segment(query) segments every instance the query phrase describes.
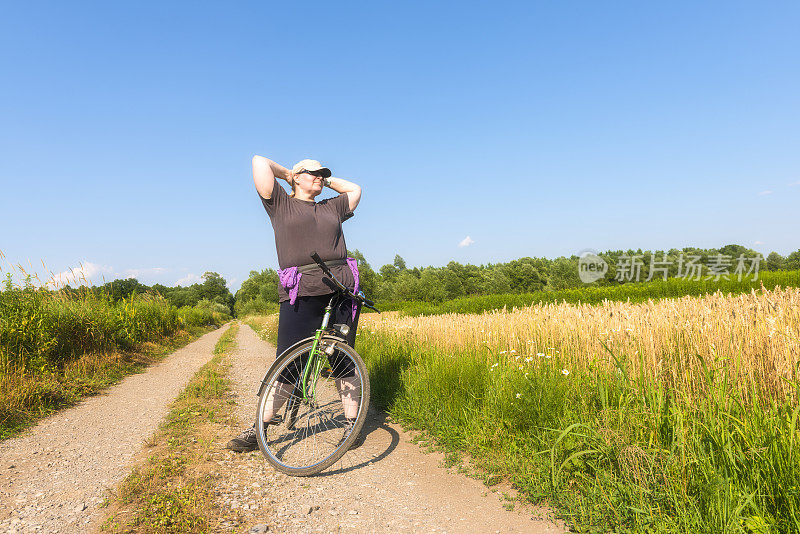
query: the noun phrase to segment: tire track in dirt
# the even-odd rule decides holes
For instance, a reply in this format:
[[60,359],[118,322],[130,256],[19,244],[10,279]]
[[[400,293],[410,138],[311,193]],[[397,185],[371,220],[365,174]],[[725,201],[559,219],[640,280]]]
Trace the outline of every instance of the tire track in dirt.
[[228,325],[206,334],[139,374],[132,375],[98,395],[86,399],[75,406],[48,417],[23,435],[0,443],[0,532],[17,533],[71,533],[91,530],[102,516],[99,506],[108,494],[130,471],[135,455],[141,451],[144,441],[153,434],[168,411],[168,407],[189,380],[212,356],[214,346]]
[[[388,422],[384,414],[372,411],[365,426],[366,440],[360,448],[350,451],[336,464],[320,475],[306,478],[290,477],[274,471],[258,451],[242,454],[226,452],[219,455],[218,465],[227,471],[218,478],[220,498],[223,504],[240,510],[241,523],[229,527],[261,532],[380,532],[441,533],[508,532],[547,533],[566,532],[565,527],[550,520],[546,510],[506,510],[500,499],[480,482],[439,466],[444,458],[440,453],[425,453],[399,425]],[[255,388],[275,355],[275,348],[259,338],[249,326],[242,324],[238,337],[238,348],[232,357],[231,379],[237,404],[236,415],[243,427],[255,418]]]

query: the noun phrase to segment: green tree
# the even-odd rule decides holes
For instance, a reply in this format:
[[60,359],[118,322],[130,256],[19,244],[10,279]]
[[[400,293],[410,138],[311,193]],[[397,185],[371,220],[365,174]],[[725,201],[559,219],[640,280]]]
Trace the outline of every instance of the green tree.
[[778,253],[773,251],[767,256],[766,261],[766,269],[770,271],[777,271],[782,269],[784,265],[785,259]]
[[123,298],[127,298],[135,294],[142,294],[146,292],[151,288],[139,282],[136,278],[131,277],[126,279],[117,279],[111,282],[104,284],[102,287],[111,297],[114,302],[118,301]]
[[360,251],[356,249],[356,250],[348,254],[355,259],[356,259],[358,266],[360,281],[360,289],[370,298],[376,298],[378,294],[378,277],[377,275]]
[[484,269],[482,273],[483,277],[483,294],[498,294],[509,293],[511,289],[510,280],[502,268],[502,266],[491,266]]
[[740,256],[740,255],[744,255],[746,257],[753,257],[759,254],[757,251],[747,248],[741,245],[734,244],[730,244],[724,246],[719,249],[719,253],[725,255],[731,256],[734,260]]
[[207,271],[202,275],[203,283],[199,288],[201,299],[205,299],[222,304],[228,307],[232,313],[235,300],[229,289],[227,287],[225,279],[217,273]]
[[398,274],[393,286],[392,299],[395,300],[420,300],[419,280],[412,272],[405,270]]
[[[557,290],[578,287],[583,285],[579,277],[578,264],[578,259],[576,255],[571,258],[560,257],[555,260],[551,266],[548,278],[547,288]],[[631,255],[641,253],[639,252],[628,251],[627,255]]]
[[[451,298],[446,286],[445,279],[446,276],[443,271],[432,267],[429,267],[422,270],[417,286],[417,293],[416,300],[421,300],[429,302],[441,302]],[[456,287],[457,278],[454,278],[452,288],[460,287],[460,283]]]
[[790,270],[800,270],[800,249],[791,253],[786,257],[783,267],[783,269]]

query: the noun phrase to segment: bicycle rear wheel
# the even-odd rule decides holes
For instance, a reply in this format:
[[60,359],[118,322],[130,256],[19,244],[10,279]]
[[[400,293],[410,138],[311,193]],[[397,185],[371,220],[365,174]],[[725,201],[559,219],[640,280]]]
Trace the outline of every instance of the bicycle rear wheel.
[[[314,391],[304,398],[302,394],[303,371],[308,363],[313,340],[296,346],[280,356],[266,380],[258,402],[256,432],[259,448],[271,465],[281,472],[295,476],[309,476],[323,471],[343,456],[360,432],[366,419],[369,403],[370,389],[366,366],[354,349],[338,338],[323,336],[320,342],[321,357],[328,370],[317,377],[310,376],[305,391]],[[274,423],[269,425],[260,424],[266,418]]]

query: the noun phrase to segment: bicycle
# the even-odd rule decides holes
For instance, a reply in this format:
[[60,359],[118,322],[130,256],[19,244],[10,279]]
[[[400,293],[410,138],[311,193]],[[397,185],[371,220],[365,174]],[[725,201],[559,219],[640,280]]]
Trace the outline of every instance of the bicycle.
[[313,336],[302,340],[287,349],[279,356],[266,373],[259,386],[256,422],[256,434],[259,448],[271,465],[279,471],[292,476],[309,476],[323,471],[342,457],[357,438],[366,420],[370,396],[370,385],[366,366],[358,354],[345,340],[350,328],[345,324],[329,325],[332,310],[350,298],[376,311],[375,305],[360,292],[355,295],[335,277],[315,251],[311,256],[333,283],[335,291],[326,307],[320,327]]

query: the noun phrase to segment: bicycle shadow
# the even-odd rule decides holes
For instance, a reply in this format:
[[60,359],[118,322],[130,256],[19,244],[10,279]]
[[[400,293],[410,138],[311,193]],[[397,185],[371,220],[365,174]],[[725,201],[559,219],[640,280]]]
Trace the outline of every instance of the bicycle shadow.
[[[374,412],[370,411],[362,429],[365,440],[364,444],[357,449],[348,451],[343,458],[333,465],[337,468],[324,471],[324,472],[314,475],[318,477],[324,477],[342,474],[346,473],[369,466],[384,459],[396,449],[400,440],[400,436],[398,432],[387,424],[388,414],[382,411]],[[369,442],[369,435],[376,431],[382,430],[389,434],[390,440],[389,444],[379,454],[373,455],[369,454],[369,458],[366,458],[363,449]],[[353,456],[360,457],[358,463],[346,466],[340,465],[347,459],[352,459]]]

